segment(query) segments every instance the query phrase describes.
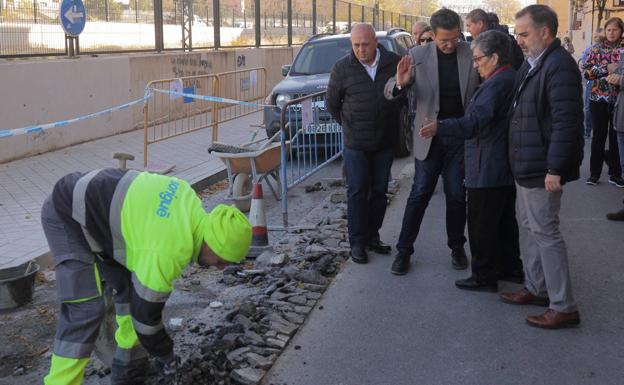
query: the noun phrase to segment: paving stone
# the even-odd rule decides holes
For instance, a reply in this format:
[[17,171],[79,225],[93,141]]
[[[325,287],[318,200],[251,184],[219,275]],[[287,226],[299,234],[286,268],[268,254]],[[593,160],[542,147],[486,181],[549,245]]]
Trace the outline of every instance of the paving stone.
[[297,295],[299,296],[294,296],[290,298],[288,298],[288,301],[297,305],[306,305],[307,299],[307,297],[303,295]]
[[243,356],[250,351],[250,347],[242,347],[232,351],[227,354],[227,357],[230,362],[234,364],[244,361],[245,357]]
[[267,357],[252,352],[246,353],[246,358],[250,365],[255,368],[264,369],[269,369],[274,362],[274,355]]
[[278,334],[276,338],[285,342],[287,342],[291,339],[290,338],[288,335],[282,334]]
[[244,385],[254,385],[258,384],[266,373],[264,370],[252,368],[240,368],[232,371],[230,377],[234,380]]
[[270,324],[270,328],[275,331],[279,333],[286,334],[290,336],[296,331],[298,327],[292,323],[288,322],[285,324],[277,322],[272,321]]
[[294,311],[301,314],[308,314],[312,309],[311,307],[307,306],[295,306]]
[[317,292],[306,292],[305,295],[308,299],[318,300],[319,299],[322,297],[322,294]]
[[266,342],[269,347],[273,347],[281,349],[284,349],[286,345],[286,342],[276,338],[267,338]]
[[284,318],[293,323],[300,325],[305,321],[305,319],[302,315],[292,312],[285,312],[284,314]]

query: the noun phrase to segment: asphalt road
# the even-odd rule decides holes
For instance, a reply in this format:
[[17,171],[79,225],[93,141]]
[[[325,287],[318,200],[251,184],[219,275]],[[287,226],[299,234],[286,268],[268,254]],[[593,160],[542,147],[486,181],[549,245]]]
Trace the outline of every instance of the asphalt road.
[[[573,288],[581,313],[582,323],[579,328],[553,331],[532,328],[525,324],[525,316],[541,313],[544,308],[515,306],[500,302],[497,294],[468,292],[455,289],[453,281],[468,275],[468,271],[455,271],[451,267],[444,222],[444,201],[440,186],[430,202],[416,247],[411,273],[400,278],[389,273],[392,256],[373,255],[368,265],[346,264],[315,309],[264,380],[262,384],[313,385],[371,385],[456,384],[475,385],[580,384],[613,385],[624,384],[624,302],[619,290],[624,284],[624,222],[610,222],[605,219],[605,213],[621,208],[624,191],[606,183],[605,174],[600,185],[591,187],[584,184],[588,167],[584,163],[582,179],[565,186],[561,213],[562,231],[568,246]],[[394,245],[398,239],[403,211],[411,183],[408,179],[402,183],[400,192],[389,208],[382,231],[382,239]],[[501,290],[520,290],[520,285],[503,283]]]

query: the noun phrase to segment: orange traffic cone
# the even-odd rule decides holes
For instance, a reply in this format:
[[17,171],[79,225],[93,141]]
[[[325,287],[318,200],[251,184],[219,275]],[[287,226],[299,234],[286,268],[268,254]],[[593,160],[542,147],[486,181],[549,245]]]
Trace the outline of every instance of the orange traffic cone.
[[257,182],[253,184],[251,208],[250,210],[249,219],[252,226],[252,242],[247,256],[250,258],[254,258],[258,256],[264,251],[272,249],[268,241],[268,231],[266,221],[266,217],[264,209],[263,198],[262,184]]

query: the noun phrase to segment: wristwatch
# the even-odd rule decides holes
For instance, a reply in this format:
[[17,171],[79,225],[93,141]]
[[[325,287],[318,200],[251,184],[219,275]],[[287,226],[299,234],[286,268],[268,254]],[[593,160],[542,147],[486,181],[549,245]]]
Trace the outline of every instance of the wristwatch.
[[397,90],[401,91],[402,90],[402,86],[397,83],[395,83],[395,88],[396,86]]

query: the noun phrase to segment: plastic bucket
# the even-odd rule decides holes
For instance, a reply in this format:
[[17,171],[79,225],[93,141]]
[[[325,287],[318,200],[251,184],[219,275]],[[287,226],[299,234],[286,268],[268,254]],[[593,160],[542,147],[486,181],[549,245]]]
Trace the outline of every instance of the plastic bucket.
[[41,267],[36,263],[30,262],[19,266],[0,270],[0,310],[9,309],[17,307],[28,303],[32,301],[34,286],[35,276]]

